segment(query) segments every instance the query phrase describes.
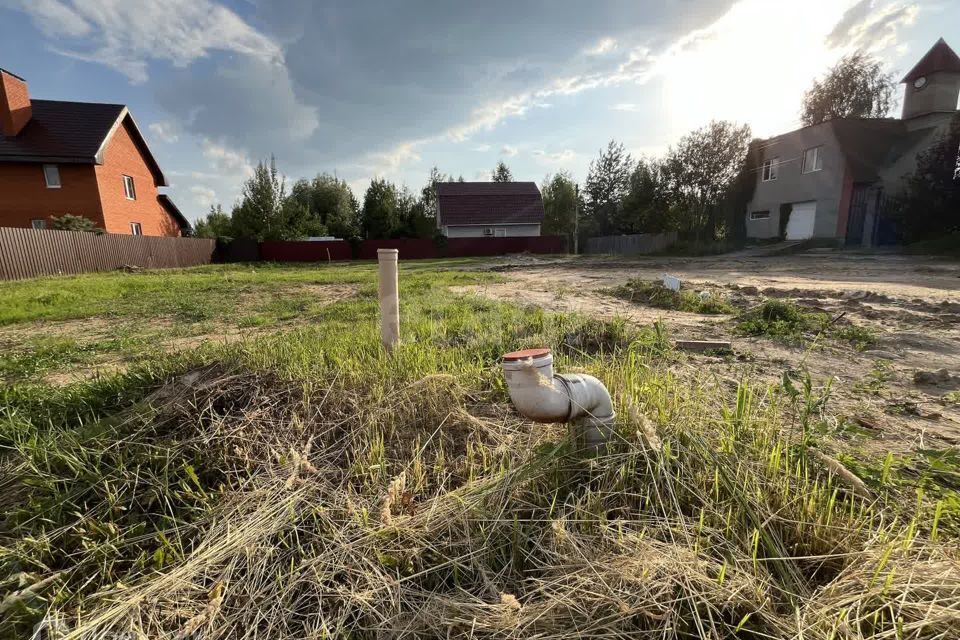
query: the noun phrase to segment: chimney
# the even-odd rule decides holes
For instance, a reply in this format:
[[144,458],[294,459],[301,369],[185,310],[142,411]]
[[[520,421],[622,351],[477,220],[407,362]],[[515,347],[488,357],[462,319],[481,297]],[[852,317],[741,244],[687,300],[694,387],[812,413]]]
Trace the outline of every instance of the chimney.
[[0,68],[0,132],[5,136],[17,136],[31,118],[32,110],[27,84],[23,79]]

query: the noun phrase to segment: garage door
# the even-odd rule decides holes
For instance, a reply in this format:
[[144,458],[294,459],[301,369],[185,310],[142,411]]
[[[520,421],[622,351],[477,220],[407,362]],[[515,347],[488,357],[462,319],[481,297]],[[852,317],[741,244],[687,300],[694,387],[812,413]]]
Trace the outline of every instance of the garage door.
[[801,240],[808,239],[813,237],[816,212],[816,202],[793,203],[786,230],[786,240]]

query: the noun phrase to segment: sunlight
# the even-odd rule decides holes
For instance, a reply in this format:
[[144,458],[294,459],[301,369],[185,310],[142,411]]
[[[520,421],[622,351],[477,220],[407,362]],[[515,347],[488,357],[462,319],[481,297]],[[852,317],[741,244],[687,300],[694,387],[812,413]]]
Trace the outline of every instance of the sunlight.
[[755,135],[767,136],[796,128],[802,95],[813,79],[836,61],[844,51],[828,49],[825,39],[851,3],[826,0],[813,0],[802,4],[771,2],[767,0],[743,0],[711,26],[692,33],[671,47],[658,64],[657,72],[664,80],[664,101],[669,129],[679,135],[712,119],[729,119],[750,124]]

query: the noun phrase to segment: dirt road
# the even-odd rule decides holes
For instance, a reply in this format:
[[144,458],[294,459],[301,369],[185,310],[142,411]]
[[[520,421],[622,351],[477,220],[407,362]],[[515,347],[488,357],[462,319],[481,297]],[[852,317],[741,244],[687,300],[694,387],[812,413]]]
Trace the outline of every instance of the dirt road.
[[[521,301],[547,309],[577,312],[603,318],[619,317],[641,325],[663,319],[674,339],[733,339],[736,358],[689,354],[685,363],[698,373],[716,373],[726,379],[744,377],[776,382],[785,370],[808,370],[815,380],[834,379],[829,409],[838,424],[856,420],[877,432],[861,445],[875,452],[960,447],[960,263],[936,258],[893,255],[866,255],[824,250],[788,256],[760,257],[747,254],[696,258],[588,258],[553,260],[518,258],[495,261],[485,267],[502,272],[506,282],[463,290],[500,300]],[[862,351],[849,344],[825,341],[814,346],[789,345],[767,337],[745,338],[734,335],[734,316],[710,316],[655,308],[618,299],[607,291],[633,278],[656,280],[665,272],[681,278],[684,287],[725,297],[741,310],[769,298],[793,299],[803,306],[844,318],[873,332],[877,341]]]

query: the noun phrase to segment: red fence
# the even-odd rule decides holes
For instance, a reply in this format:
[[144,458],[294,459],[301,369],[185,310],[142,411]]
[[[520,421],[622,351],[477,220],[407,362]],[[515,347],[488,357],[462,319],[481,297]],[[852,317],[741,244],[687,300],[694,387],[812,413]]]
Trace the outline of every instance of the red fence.
[[365,240],[360,243],[357,258],[362,259],[377,259],[377,249],[398,249],[401,259],[421,259],[442,257],[442,251],[434,241],[429,239],[400,238],[402,239]]
[[286,262],[305,262],[340,261],[353,259],[353,253],[351,244],[344,240],[336,240],[332,241],[263,241],[260,246],[260,259],[265,261]]
[[447,238],[443,245],[428,239],[411,239],[367,240],[360,243],[358,259],[376,259],[377,250],[383,248],[397,249],[401,259],[418,259],[452,257],[491,256],[525,252],[544,254],[566,253],[565,239],[560,236],[537,236],[539,237],[477,238]]
[[450,238],[447,242],[446,257],[490,256],[526,252],[544,254],[551,254],[566,253],[565,239],[561,236],[539,236],[535,237],[481,238]]

